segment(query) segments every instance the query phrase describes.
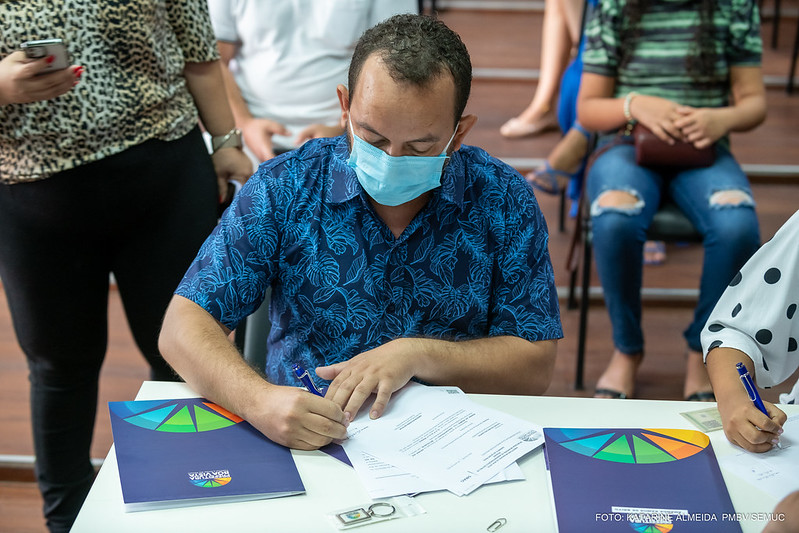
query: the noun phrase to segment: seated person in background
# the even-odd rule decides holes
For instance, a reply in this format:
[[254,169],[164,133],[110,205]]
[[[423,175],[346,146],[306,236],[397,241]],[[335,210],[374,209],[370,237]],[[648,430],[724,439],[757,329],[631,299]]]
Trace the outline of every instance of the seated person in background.
[[[591,131],[612,132],[598,140],[599,153],[587,175],[586,192],[590,207],[596,264],[613,330],[614,351],[609,364],[597,382],[596,397],[630,397],[634,392],[636,374],[645,350],[641,322],[642,253],[647,231],[664,195],[674,201],[703,236],[704,257],[697,304],[692,322],[684,333],[688,351],[683,396],[689,400],[713,400],[713,392],[702,362],[700,332],[725,286],[759,246],[759,227],[749,182],[730,151],[728,133],[756,128],[765,118],[765,94],[760,65],[762,47],[757,7],[753,0],[706,0],[696,3],[674,2],[637,2],[630,0],[602,0],[587,23],[582,78],[578,102],[578,120]],[[709,167],[650,167],[637,164],[631,135],[617,136],[616,130],[638,121],[669,145],[681,140],[700,148],[715,144],[715,159]]]
[[[769,417],[759,411],[753,404],[741,383],[736,367],[737,362],[743,362],[760,387],[770,387],[781,383],[790,377],[799,367],[799,315],[799,211],[797,211],[775,235],[745,265],[728,286],[710,316],[702,334],[702,340],[708,372],[716,395],[725,433],[730,441],[750,451],[759,452],[768,451],[778,441],[786,415],[771,403],[764,401]],[[780,402],[794,404],[799,396],[799,381],[792,391],[780,397]]]
[[[563,136],[546,157],[544,164],[526,174],[525,178],[535,189],[546,194],[557,195],[565,189],[568,196],[572,201],[570,216],[577,216],[578,201],[582,193],[584,173],[586,169],[588,159],[595,143],[594,134],[585,129],[576,119],[576,106],[583,64],[582,58],[585,42],[584,36],[581,35],[575,56],[564,72],[560,82],[557,114],[559,123]],[[662,265],[666,259],[665,243],[661,241],[646,241],[644,248],[644,265]],[[587,0],[584,5],[586,12],[583,17],[587,19],[599,0]]]
[[[346,426],[370,394],[377,393],[369,416],[380,417],[392,393],[414,378],[432,384],[453,384],[473,393],[540,394],[547,388],[553,371],[556,341],[562,334],[552,269],[547,249],[548,231],[531,189],[516,171],[477,148],[461,144],[477,118],[463,113],[470,91],[472,63],[459,36],[436,19],[415,15],[397,15],[365,32],[357,44],[349,70],[348,87],[338,86],[344,137],[313,140],[260,166],[207,240],[177,290],[164,319],[160,345],[167,360],[195,390],[241,416],[274,441],[294,448],[313,449],[346,435]],[[227,334],[260,305],[270,285],[272,323],[264,378],[246,364]],[[316,370],[318,376],[331,382],[324,398],[300,390],[290,367],[295,362]]]
[[345,82],[350,58],[357,39],[366,29],[395,14],[412,11],[417,8],[415,0],[375,0],[356,2],[349,0],[297,0],[274,2],[259,0],[208,0],[209,9],[222,61],[227,95],[238,126],[242,131],[246,147],[259,163],[272,158],[275,154],[292,149],[312,138],[336,136],[345,132],[339,123],[340,111],[336,95],[336,86]]

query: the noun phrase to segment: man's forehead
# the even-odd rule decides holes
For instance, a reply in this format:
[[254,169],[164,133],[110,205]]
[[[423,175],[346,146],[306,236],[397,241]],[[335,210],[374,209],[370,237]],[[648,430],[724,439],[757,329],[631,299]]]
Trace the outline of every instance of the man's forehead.
[[400,79],[392,75],[392,69],[385,61],[379,51],[375,52],[366,59],[356,82],[356,91],[351,95],[355,101],[365,98],[371,100],[374,95],[372,91],[378,88],[384,91],[394,91],[405,94],[409,93],[427,93],[428,97],[433,95],[444,98],[454,107],[456,92],[454,79],[450,72],[445,68],[421,85],[408,80]]

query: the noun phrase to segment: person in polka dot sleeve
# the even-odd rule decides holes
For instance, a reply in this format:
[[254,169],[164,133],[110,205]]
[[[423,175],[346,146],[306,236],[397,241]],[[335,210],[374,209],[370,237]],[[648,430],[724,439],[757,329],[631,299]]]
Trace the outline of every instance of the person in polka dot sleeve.
[[[799,312],[799,211],[797,211],[770,240],[755,253],[730,283],[712,312],[701,334],[701,340],[708,372],[716,396],[725,434],[730,441],[750,451],[763,452],[770,450],[779,440],[786,414],[769,402],[764,401],[769,417],[760,412],[751,402],[740,381],[735,364],[742,362],[760,387],[770,387],[789,379],[799,366]],[[773,520],[764,528],[764,533],[783,533],[799,531],[799,490],[784,498],[773,511],[785,520]],[[796,403],[799,396],[799,380],[790,392],[780,396],[780,403]]]
[[[764,402],[770,418],[755,408],[741,384],[736,367],[737,362],[743,362],[760,387],[774,386],[788,379],[799,366],[799,312],[799,210],[785,224],[745,265],[730,283],[710,315],[701,336],[708,371],[718,403],[725,433],[730,441],[750,451],[765,452],[777,443],[786,419],[785,413],[769,402]],[[790,393],[780,395],[780,403],[796,403],[799,393],[799,381]]]

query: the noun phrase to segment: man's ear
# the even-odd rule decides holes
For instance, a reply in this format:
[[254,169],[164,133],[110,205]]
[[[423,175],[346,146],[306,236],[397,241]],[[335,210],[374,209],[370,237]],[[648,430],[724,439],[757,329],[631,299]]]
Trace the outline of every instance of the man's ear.
[[455,151],[459,149],[469,131],[473,128],[477,121],[477,115],[463,115],[459,122],[458,127],[452,142],[452,151]]
[[349,116],[349,107],[350,103],[349,98],[349,92],[347,88],[343,84],[339,84],[336,90],[341,109],[341,115],[340,124],[342,128],[347,129],[347,125]]

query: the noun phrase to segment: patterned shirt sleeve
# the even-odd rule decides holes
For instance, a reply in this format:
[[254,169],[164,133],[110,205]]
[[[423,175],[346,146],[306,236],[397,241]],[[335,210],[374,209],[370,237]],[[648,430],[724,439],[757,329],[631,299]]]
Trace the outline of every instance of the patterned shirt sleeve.
[[706,357],[708,352],[717,347],[735,348],[747,354],[754,362],[758,386],[764,387],[773,386],[787,380],[799,366],[799,354],[797,343],[799,336],[799,315],[797,311],[799,300],[799,210],[789,220],[744,266],[732,281],[716,305],[702,333],[702,342]]
[[619,66],[620,50],[620,38],[621,10],[617,0],[602,0],[591,12],[590,18],[586,21],[585,36],[585,46],[582,57],[584,71],[609,77],[615,77]]
[[505,213],[505,238],[496,270],[497,280],[495,284],[493,304],[490,311],[489,336],[512,335],[531,341],[558,339],[563,337],[553,271],[548,251],[548,229],[532,190],[522,179],[512,175],[504,197],[508,203]]
[[730,26],[725,49],[729,65],[739,66],[757,66],[761,65],[762,47],[762,42],[760,34],[760,21],[759,12],[754,0],[731,0]]
[[281,186],[263,166],[244,186],[222,218],[218,226],[205,242],[175,293],[197,303],[228,328],[232,330],[247,316],[255,311],[261,304],[277,270],[278,245],[282,214],[276,207],[276,190]]
[[170,24],[176,36],[186,62],[206,62],[220,59],[216,46],[216,41],[208,12],[208,6],[205,0],[168,0],[167,5],[167,13]]

